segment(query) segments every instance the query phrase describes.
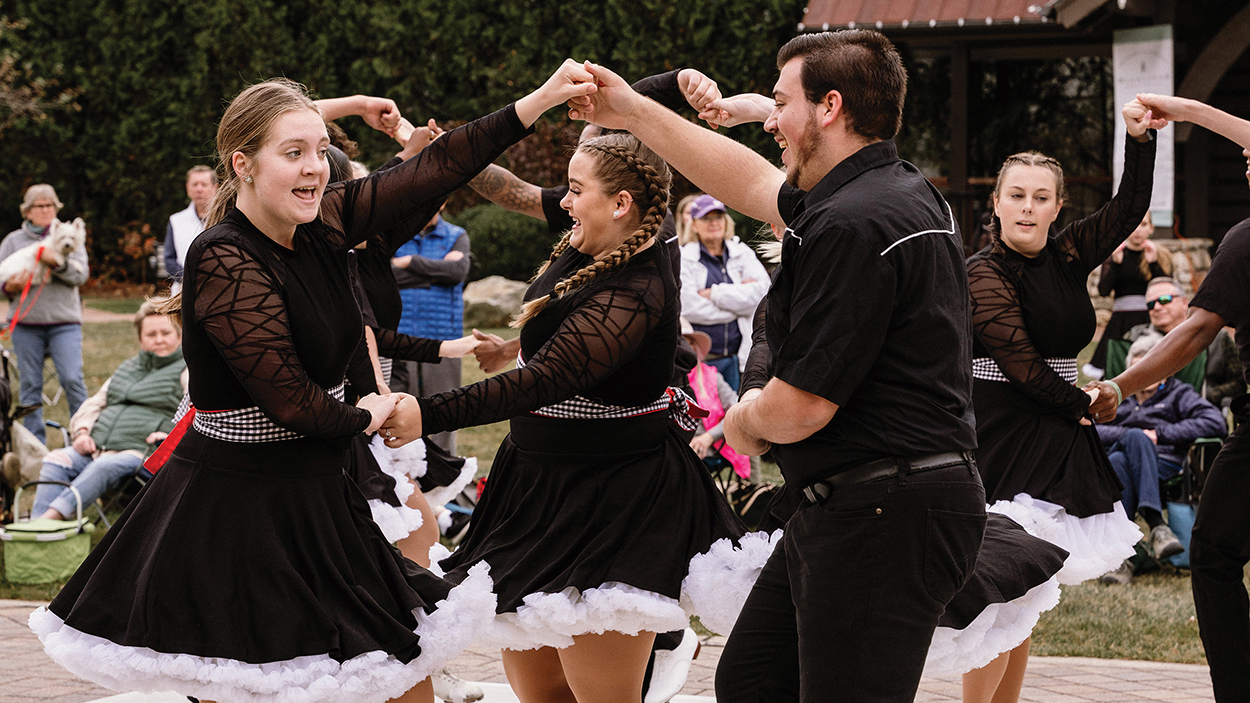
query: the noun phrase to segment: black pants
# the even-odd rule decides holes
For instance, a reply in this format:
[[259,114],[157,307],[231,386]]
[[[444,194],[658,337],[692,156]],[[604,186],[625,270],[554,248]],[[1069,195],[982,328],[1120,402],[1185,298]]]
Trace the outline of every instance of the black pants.
[[974,466],[957,465],[852,486],[835,492],[821,504],[804,503],[787,522],[785,535],[761,573],[727,642],[715,676],[718,703],[902,702],[914,700],[930,641],[946,605],[971,573],[983,536],[986,518],[984,491]]
[[1200,632],[1209,663],[1215,698],[1221,703],[1250,700],[1250,600],[1243,582],[1243,568],[1250,559],[1250,424],[1243,423],[1223,445],[1210,470],[1202,494],[1191,541],[1192,586]]

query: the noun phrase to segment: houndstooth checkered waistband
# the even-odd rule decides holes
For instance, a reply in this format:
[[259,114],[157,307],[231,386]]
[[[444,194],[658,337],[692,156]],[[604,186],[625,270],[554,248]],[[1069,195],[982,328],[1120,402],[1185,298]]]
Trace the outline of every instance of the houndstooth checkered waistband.
[[[197,410],[192,421],[194,428],[200,433],[211,438],[230,442],[251,443],[262,443],[282,441],[301,438],[303,435],[278,426],[262,413],[259,407],[253,406],[245,408],[213,411]],[[176,425],[191,407],[188,394],[184,395],[174,420]],[[341,383],[326,391],[337,400],[343,401],[345,397],[345,384]]]
[[[982,380],[1002,382],[1010,382],[993,359],[984,357],[973,358],[973,377]],[[1076,384],[1078,378],[1077,373],[1077,360],[1073,358],[1045,358],[1044,362],[1068,383]]]
[[[674,422],[687,431],[696,431],[699,422],[695,417],[699,413],[706,417],[706,412],[694,403],[681,388],[670,387],[656,400],[643,406],[622,406],[608,405],[586,397],[578,395],[561,402],[531,411],[532,415],[560,419],[615,419],[633,417],[659,412],[668,412]],[[518,354],[517,364],[518,370],[526,365]]]

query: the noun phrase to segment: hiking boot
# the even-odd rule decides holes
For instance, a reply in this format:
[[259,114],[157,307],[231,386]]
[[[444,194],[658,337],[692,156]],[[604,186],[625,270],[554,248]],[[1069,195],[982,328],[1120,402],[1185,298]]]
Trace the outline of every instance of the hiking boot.
[[1156,560],[1162,560],[1178,554],[1184,551],[1184,546],[1170,528],[1164,524],[1160,524],[1151,530],[1149,538],[1150,549]]
[[446,703],[471,703],[481,700],[484,696],[483,688],[474,683],[465,681],[450,673],[445,668],[431,676],[431,680],[435,696]]
[[1132,582],[1134,568],[1130,561],[1126,559],[1119,568],[1104,575],[1099,578],[1100,582],[1107,585],[1128,585]]

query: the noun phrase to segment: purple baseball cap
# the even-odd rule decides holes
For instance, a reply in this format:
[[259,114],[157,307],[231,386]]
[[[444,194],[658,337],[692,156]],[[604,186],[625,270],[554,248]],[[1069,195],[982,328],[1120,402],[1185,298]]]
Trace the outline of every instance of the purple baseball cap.
[[726,206],[720,201],[709,195],[705,194],[698,197],[690,207],[690,216],[694,219],[699,219],[705,217],[710,213],[715,211],[726,212]]

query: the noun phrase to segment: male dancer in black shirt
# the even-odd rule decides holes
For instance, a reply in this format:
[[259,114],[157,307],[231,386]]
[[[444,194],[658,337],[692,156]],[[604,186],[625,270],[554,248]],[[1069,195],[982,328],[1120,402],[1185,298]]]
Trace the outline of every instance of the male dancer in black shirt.
[[[1243,570],[1250,557],[1250,399],[1244,394],[1233,400],[1232,409],[1240,424],[1223,445],[1206,478],[1191,539],[1192,586],[1200,632],[1210,666],[1214,697],[1221,703],[1250,700],[1250,602],[1243,581]],[[1250,218],[1234,226],[1223,238],[1210,269],[1190,303],[1187,319],[1167,334],[1152,351],[1111,382],[1121,398],[1176,373],[1206,348],[1226,325],[1236,326],[1235,338],[1244,369],[1250,369]],[[1138,100],[1160,118],[1178,122],[1187,121],[1206,127],[1238,143],[1247,159],[1247,177],[1250,181],[1250,123],[1194,100],[1158,95],[1138,95]],[[1117,407],[1109,404],[1098,411],[1113,418]]]
[[750,595],[722,657],[717,676],[718,701],[905,701],[915,696],[931,637],[946,604],[960,588],[974,563],[985,525],[984,494],[971,455],[975,438],[971,399],[971,339],[969,298],[960,240],[949,207],[915,167],[899,160],[892,140],[899,128],[907,78],[900,59],[890,42],[874,31],[852,30],[799,36],[780,50],[774,109],[764,128],[777,136],[788,176],[738,143],[689,123],[635,93],[610,71],[590,65],[601,87],[589,99],[570,102],[574,116],[633,133],[701,188],[732,207],[763,221],[788,224],[780,271],[770,292],[766,320],[776,375],[760,393],[730,411],[725,432],[734,448],[756,456],[773,446],[792,486],[807,496]]

